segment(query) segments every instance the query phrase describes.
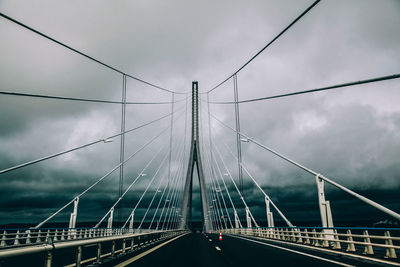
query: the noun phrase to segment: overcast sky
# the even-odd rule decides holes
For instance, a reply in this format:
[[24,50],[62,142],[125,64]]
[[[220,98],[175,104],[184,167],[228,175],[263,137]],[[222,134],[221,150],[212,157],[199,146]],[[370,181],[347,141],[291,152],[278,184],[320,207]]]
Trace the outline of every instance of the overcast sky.
[[[288,0],[232,1],[56,1],[1,0],[0,5],[1,12],[124,72],[177,92],[189,92],[193,80],[199,81],[200,92],[205,92],[229,76],[309,6],[313,1]],[[400,213],[400,79],[322,92],[239,105],[242,132],[310,168]],[[396,0],[324,0],[238,74],[239,99],[246,99],[302,90],[399,73],[400,67],[400,2]],[[64,101],[0,95],[0,170],[121,132],[121,105]],[[5,19],[0,17],[0,91],[6,91],[121,101],[122,75],[97,64]],[[110,143],[103,143],[22,169],[0,175],[0,223],[40,222],[119,163],[119,138]],[[251,143],[243,143],[243,162],[270,197],[293,222],[299,223],[307,219],[318,223],[319,217],[315,178]],[[159,155],[122,202],[124,219],[128,216],[163,158],[168,154],[169,134],[167,129],[163,135],[126,165],[124,188],[128,186],[156,152],[162,149]],[[98,221],[118,198],[118,170],[81,199],[78,221]],[[326,195],[331,204],[334,221],[381,220],[390,217],[326,184]],[[183,160],[185,117],[185,100],[175,104],[171,179],[185,170],[187,158]],[[167,114],[172,110],[170,105],[128,105],[126,128],[129,129]],[[212,134],[217,148],[221,151],[230,171],[237,181],[237,164],[224,145],[224,141],[236,152],[234,133],[212,120]],[[170,101],[172,95],[128,78],[127,101]],[[130,155],[169,125],[170,117],[126,136],[126,156]],[[244,195],[257,220],[265,220],[264,197],[245,174],[244,179]],[[207,106],[201,101],[203,156],[204,167],[208,173],[209,144]],[[168,168],[168,158],[138,209],[138,219],[144,213],[160,179],[164,189]],[[235,126],[233,105],[212,104],[210,112],[230,126]],[[208,95],[211,101],[233,101],[233,81],[230,80]],[[200,220],[200,204],[198,190],[194,190],[194,217]],[[52,221],[68,222],[70,207]],[[243,209],[233,186],[229,183],[235,203],[239,209]],[[176,94],[175,100],[185,99],[185,94]]]

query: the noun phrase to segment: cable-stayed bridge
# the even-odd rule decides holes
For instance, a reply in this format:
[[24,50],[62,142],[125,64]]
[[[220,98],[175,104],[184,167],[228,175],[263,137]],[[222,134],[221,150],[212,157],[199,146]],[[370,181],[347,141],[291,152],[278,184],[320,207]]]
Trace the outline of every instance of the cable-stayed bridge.
[[[0,12],[2,18],[11,22],[121,75],[122,84],[120,101],[21,93],[12,91],[0,91],[1,96],[41,98],[51,101],[66,101],[121,105],[121,125],[120,132],[61,151],[0,170],[1,177],[23,168],[95,146],[119,142],[119,163],[92,181],[84,190],[77,192],[68,202],[54,210],[48,211],[48,215],[32,227],[5,228],[0,231],[0,266],[230,266],[254,264],[289,266],[299,265],[318,266],[400,265],[397,257],[400,249],[400,228],[335,226],[330,203],[325,193],[325,185],[328,184],[395,220],[400,220],[400,214],[335,181],[335,177],[329,177],[301,163],[301,159],[293,159],[241,129],[240,104],[287,97],[400,78],[400,74],[393,74],[290,93],[243,100],[239,100],[238,74],[252,61],[298,22],[321,1],[315,1],[267,44],[244,64],[219,84],[207,91],[201,90],[201,83],[194,81],[187,92],[178,92],[151,83],[113,67]],[[320,224],[311,226],[296,225],[280,206],[259,183],[250,167],[242,162],[242,145],[254,145],[309,174],[315,181],[315,190],[318,200],[315,206],[320,215]],[[81,205],[92,200],[87,196],[111,179],[112,175],[118,175],[118,194],[112,198],[112,203],[93,225],[79,225],[79,219],[83,214]],[[131,128],[127,128],[127,107],[142,105],[161,105],[170,107],[170,112]],[[170,95],[170,101],[158,102],[127,102],[127,83],[132,80]],[[152,128],[146,140],[131,153],[126,153],[126,141],[130,134],[166,121],[169,126]],[[243,189],[244,182],[250,183],[261,196],[265,210],[263,220],[256,216]],[[211,105],[233,106],[236,125],[231,125],[211,111]],[[233,101],[212,101],[212,92],[222,88],[228,81],[232,81]],[[199,186],[201,224],[193,220],[194,186],[197,182]],[[232,146],[215,136],[222,129],[227,130],[235,137],[236,145]],[[142,165],[135,166],[137,174],[132,177],[127,168],[135,160]],[[132,192],[139,193],[134,203],[123,204]],[[69,220],[55,226],[53,222],[67,213]],[[145,152],[152,146],[157,148],[150,154]]]

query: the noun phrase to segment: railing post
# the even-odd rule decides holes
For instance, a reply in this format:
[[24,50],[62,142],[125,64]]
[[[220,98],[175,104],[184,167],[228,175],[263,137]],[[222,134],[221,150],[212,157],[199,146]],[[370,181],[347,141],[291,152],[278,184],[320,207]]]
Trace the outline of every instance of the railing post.
[[367,254],[370,255],[374,254],[372,244],[371,246],[371,242],[368,231],[366,230],[363,231],[364,239],[364,243],[366,243],[365,246],[363,254]]
[[6,246],[6,237],[7,233],[4,229],[2,236],[0,244],[0,246]]
[[82,246],[78,246],[76,252],[76,267],[80,267],[81,266],[82,252]]
[[17,230],[16,237],[15,238],[14,245],[19,245],[20,244],[19,240],[20,236],[19,238],[20,232],[21,231]]
[[278,232],[277,231],[278,229],[276,228],[272,228],[272,236],[271,237],[275,239],[279,239],[278,236]]
[[314,246],[318,247],[320,246],[318,238],[318,235],[315,229],[312,230],[313,236],[313,243],[312,243]]
[[310,244],[311,243],[310,240],[309,236],[308,231],[306,228],[304,231],[305,239],[304,244]]
[[301,234],[301,229],[296,228],[295,231],[296,229],[297,235],[297,243],[303,243],[302,232]]
[[[322,229],[324,230],[321,230],[320,234],[320,238],[322,238],[322,243],[321,241],[322,247],[329,247],[329,244],[327,236],[325,233],[325,231],[326,229]],[[327,229],[329,230],[333,231],[332,230],[332,229]]]
[[347,239],[348,243],[346,251],[348,251],[352,252],[356,251],[352,235],[351,230],[347,230],[346,235],[347,233]]
[[126,239],[123,239],[122,244],[122,253],[124,254],[126,250]]
[[63,241],[65,240],[65,229],[62,229],[61,233],[61,237],[60,240]]
[[290,228],[290,234],[291,238],[290,236],[290,241],[295,242],[296,242],[296,236],[295,238],[294,228]]
[[113,240],[111,246],[111,257],[114,257],[115,255],[115,240]]
[[281,240],[281,233],[279,228],[274,229],[276,230],[276,239]]
[[46,253],[45,263],[45,267],[51,267],[52,263],[52,252],[51,250],[47,250]]
[[96,263],[100,263],[101,261],[101,245],[102,247],[101,243],[98,243],[97,246],[96,261]]
[[340,238],[338,235],[338,233],[336,229],[333,230],[334,234],[334,240],[335,238],[333,249],[339,249],[337,250],[341,249]]
[[50,237],[50,229],[48,229],[46,234],[45,241],[47,243]]
[[25,244],[30,244],[31,242],[31,231],[30,230],[26,230],[25,232],[27,235]]
[[283,240],[287,241],[288,239],[288,232],[287,228],[282,228]]
[[131,245],[130,250],[133,251],[134,249],[134,237],[132,237],[131,240]]
[[[388,248],[386,248],[386,258],[397,258],[397,256],[394,248],[392,247]],[[389,231],[385,231],[384,234],[386,238],[385,239],[385,244],[389,246],[393,246],[393,242],[391,238],[390,233]]]
[[54,241],[58,241],[59,240],[58,235],[58,229],[56,229],[54,233],[53,240]]
[[41,230],[39,230],[37,235],[36,242],[36,243],[40,243],[41,241]]

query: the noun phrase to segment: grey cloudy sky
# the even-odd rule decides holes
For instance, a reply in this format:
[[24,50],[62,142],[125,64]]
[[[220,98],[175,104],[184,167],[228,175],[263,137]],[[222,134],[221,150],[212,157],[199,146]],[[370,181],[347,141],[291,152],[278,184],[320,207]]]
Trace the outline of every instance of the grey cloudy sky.
[[[1,0],[0,5],[1,12],[125,72],[178,92],[190,91],[191,81],[199,80],[200,91],[209,90],[236,70],[313,2],[296,0],[271,1],[27,1]],[[328,177],[396,211],[400,212],[400,84],[398,79],[330,91],[240,105],[241,127],[243,132]],[[392,74],[400,72],[400,2],[396,0],[326,0],[321,2],[275,43],[238,74],[239,99],[245,99],[301,90]],[[111,135],[119,132],[121,107],[117,105],[37,99],[2,95],[0,99],[0,169],[5,168]],[[114,100],[121,99],[122,76],[0,17],[0,91],[9,91]],[[117,164],[119,160],[119,144],[117,138],[113,143],[102,144],[12,172],[0,176],[0,223],[23,222],[39,222]],[[288,217],[296,223],[306,219],[319,221],[315,178],[250,143],[242,145],[244,163],[266,191]],[[116,199],[118,178],[117,172],[80,201],[79,221],[94,221],[100,219]],[[388,217],[327,185],[327,198],[331,201],[334,221],[366,219],[377,221]],[[127,129],[167,114],[171,105],[144,106],[127,107]],[[170,101],[170,94],[128,79],[127,101]],[[169,118],[127,136],[126,156],[132,153],[169,124]],[[168,133],[126,165],[126,187],[161,145],[168,145]],[[235,135],[212,120],[212,131],[231,172],[237,177],[237,165],[224,147],[222,139],[235,149]],[[264,220],[263,197],[245,176],[245,196],[257,218]],[[179,169],[178,146],[183,143],[184,121],[183,116],[176,121],[174,132],[173,172]],[[123,203],[125,216],[136,202],[157,166],[153,164],[149,170],[149,177],[139,183]],[[234,110],[232,105],[211,105],[211,113],[234,127]],[[233,101],[233,81],[230,80],[209,95],[212,101]],[[202,102],[204,145],[208,145],[208,125],[205,106]],[[53,221],[67,221],[69,209]],[[144,212],[153,192],[140,207],[140,212]],[[184,109],[185,101],[176,104],[175,109]],[[346,209],[350,204],[358,213]],[[200,218],[198,206],[195,218]],[[156,163],[161,161],[164,149]]]

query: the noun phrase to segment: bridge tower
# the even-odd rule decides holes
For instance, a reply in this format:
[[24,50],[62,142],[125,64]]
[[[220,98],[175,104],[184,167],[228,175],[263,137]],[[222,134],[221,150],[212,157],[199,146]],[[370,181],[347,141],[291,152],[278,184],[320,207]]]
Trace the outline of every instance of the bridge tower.
[[201,158],[199,139],[199,118],[198,111],[199,113],[198,104],[198,82],[194,81],[192,84],[192,133],[190,155],[185,183],[181,212],[182,212],[181,223],[181,228],[189,228],[192,226],[188,224],[188,217],[191,223],[192,197],[193,175],[195,163],[197,171],[199,180],[201,200],[202,207],[203,223],[203,229],[207,232],[211,229],[211,225],[209,207],[206,191],[206,188]]

